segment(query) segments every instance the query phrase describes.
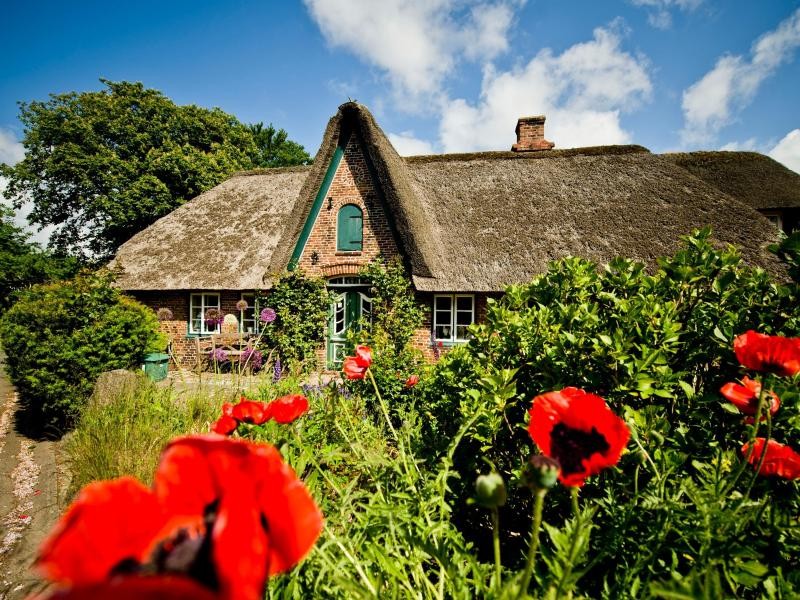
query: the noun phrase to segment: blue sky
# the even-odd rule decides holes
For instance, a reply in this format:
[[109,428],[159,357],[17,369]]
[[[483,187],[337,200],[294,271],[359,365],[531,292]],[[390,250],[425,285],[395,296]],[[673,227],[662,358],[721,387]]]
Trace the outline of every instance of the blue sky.
[[800,1],[624,0],[562,2],[554,0],[336,0],[275,1],[143,0],[128,3],[7,0],[4,4],[0,56],[0,161],[12,162],[22,157],[17,101],[43,100],[50,93],[99,89],[98,79],[135,80],[162,91],[177,103],[219,107],[246,122],[266,121],[284,128],[312,154],[316,152],[325,124],[339,104],[351,97],[367,105],[402,154],[510,148],[518,115],[547,114],[546,135],[560,147],[638,142],[656,152],[701,148],[750,149],[768,153],[800,172]]

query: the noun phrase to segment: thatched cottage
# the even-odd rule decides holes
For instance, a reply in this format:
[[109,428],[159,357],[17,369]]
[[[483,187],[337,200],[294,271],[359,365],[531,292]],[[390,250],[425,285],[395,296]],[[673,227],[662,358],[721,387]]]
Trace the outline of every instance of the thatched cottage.
[[[201,316],[211,306],[236,315],[245,332],[258,328],[252,301],[255,290],[268,290],[274,275],[295,268],[326,278],[336,294],[323,359],[332,368],[339,359],[347,325],[369,309],[368,289],[358,280],[358,268],[377,257],[402,257],[420,300],[428,309],[428,322],[415,338],[420,347],[429,350],[432,343],[448,346],[465,341],[467,325],[482,318],[488,297],[500,294],[507,284],[525,281],[544,271],[549,261],[575,254],[604,264],[619,254],[653,264],[657,257],[675,252],[681,236],[700,226],[712,225],[716,239],[737,245],[748,262],[774,268],[774,261],[763,247],[777,238],[777,227],[796,228],[800,211],[800,177],[762,154],[721,152],[657,155],[640,146],[615,146],[554,150],[544,136],[544,117],[521,118],[516,126],[517,140],[511,151],[400,157],[366,107],[349,101],[331,118],[312,166],[241,172],[172,212],[126,242],[115,257],[121,287],[152,308],[170,307],[174,320],[165,323],[181,361],[193,362],[194,338],[212,333]],[[234,306],[244,297],[251,307],[241,315]]]

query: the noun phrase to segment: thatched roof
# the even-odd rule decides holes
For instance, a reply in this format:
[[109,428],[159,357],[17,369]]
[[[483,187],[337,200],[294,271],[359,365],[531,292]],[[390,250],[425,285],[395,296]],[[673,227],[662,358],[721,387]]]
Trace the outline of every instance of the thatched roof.
[[262,289],[272,253],[286,228],[296,198],[311,167],[293,167],[240,173],[185,204],[136,235],[120,247],[111,267],[120,270],[117,282],[121,288],[130,290],[191,289]]
[[118,282],[125,289],[254,289],[268,287],[271,275],[286,270],[336,147],[350,132],[358,137],[372,164],[397,241],[418,290],[425,291],[500,291],[508,283],[524,281],[546,269],[548,261],[576,254],[605,264],[619,254],[652,263],[657,257],[675,252],[681,235],[710,224],[718,240],[738,245],[747,261],[777,271],[776,262],[763,248],[777,236],[774,227],[755,211],[676,165],[673,159],[655,155],[640,146],[616,146],[528,153],[492,152],[400,158],[366,108],[353,102],[343,104],[328,125],[313,166],[239,174],[163,218],[121,246],[116,262],[125,269]]
[[662,156],[684,168],[697,177],[757,209],[770,209],[800,207],[800,175],[767,156],[753,152],[745,152],[707,151],[709,152],[670,153]]

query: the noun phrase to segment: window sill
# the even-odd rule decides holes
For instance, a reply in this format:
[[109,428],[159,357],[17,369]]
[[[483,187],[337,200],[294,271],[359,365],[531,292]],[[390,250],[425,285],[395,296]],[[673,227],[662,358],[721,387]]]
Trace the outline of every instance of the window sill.
[[435,341],[437,345],[441,343],[441,347],[447,348],[462,345],[467,343],[471,340],[454,340],[436,339]]
[[336,251],[334,256],[359,256],[363,254],[363,251]]

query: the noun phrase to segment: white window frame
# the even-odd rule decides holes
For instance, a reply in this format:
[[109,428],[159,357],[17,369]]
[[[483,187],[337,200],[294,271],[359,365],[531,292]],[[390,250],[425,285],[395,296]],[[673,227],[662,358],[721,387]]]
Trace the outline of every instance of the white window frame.
[[782,231],[783,229],[783,220],[781,212],[773,211],[769,211],[767,212],[761,213],[778,229]]
[[[475,324],[475,295],[471,294],[436,294],[434,297],[432,311],[432,323],[434,340],[454,344],[467,342],[469,338],[460,338],[456,336],[457,328],[457,314],[468,312],[457,308],[459,298],[467,298],[471,300],[470,319],[470,325]],[[437,308],[437,301],[442,298],[448,298],[450,305],[450,321],[446,323],[438,321]],[[451,336],[447,337],[440,337],[436,335],[438,327],[450,327]]]
[[[188,331],[189,335],[209,335],[219,333],[221,327],[217,324],[213,330],[207,327],[205,319],[205,314],[208,309],[213,308],[221,310],[220,294],[217,292],[191,292],[189,300],[189,310]],[[194,330],[194,317],[196,305],[196,298],[199,298],[201,311],[200,327],[200,331]],[[216,297],[216,305],[206,303],[207,297]]]
[[[243,334],[258,334],[260,330],[260,318],[258,297],[254,292],[248,293],[243,292],[240,296],[240,300],[244,300],[248,303],[248,307],[246,311],[239,311],[239,331]],[[252,331],[245,331],[245,321],[253,323]],[[252,317],[248,316],[251,312],[252,310]]]

